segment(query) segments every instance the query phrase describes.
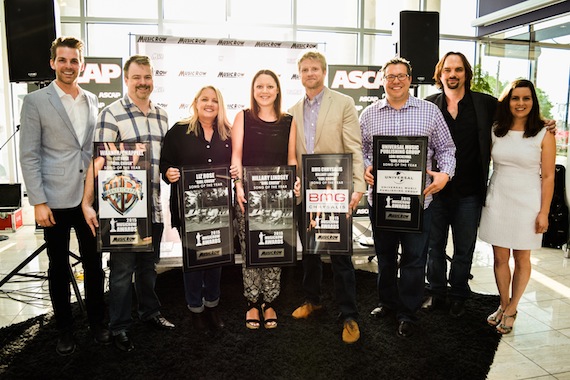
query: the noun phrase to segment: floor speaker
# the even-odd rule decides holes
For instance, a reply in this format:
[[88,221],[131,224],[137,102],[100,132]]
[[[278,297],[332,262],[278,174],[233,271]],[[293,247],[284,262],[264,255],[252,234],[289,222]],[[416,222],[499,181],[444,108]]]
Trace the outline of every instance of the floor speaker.
[[398,49],[399,56],[408,60],[412,66],[412,84],[435,84],[433,77],[435,67],[439,59],[439,12],[406,11],[400,12],[399,40]]
[[10,82],[37,82],[53,80],[55,75],[49,64],[51,44],[56,37],[57,30],[55,6],[54,0],[4,0],[9,74]]

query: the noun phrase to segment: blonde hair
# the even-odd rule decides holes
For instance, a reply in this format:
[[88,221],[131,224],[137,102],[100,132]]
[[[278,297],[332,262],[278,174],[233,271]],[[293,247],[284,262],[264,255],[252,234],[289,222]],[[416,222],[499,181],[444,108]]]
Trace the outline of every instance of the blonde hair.
[[218,114],[215,120],[215,122],[219,136],[223,140],[227,140],[231,134],[231,125],[228,120],[227,117],[225,104],[221,93],[217,88],[211,85],[208,85],[201,88],[196,94],[191,105],[192,111],[191,116],[180,121],[181,124],[188,124],[186,134],[194,133],[197,137],[198,135],[200,123],[198,117],[198,112],[197,105],[198,99],[204,90],[209,89],[214,91],[218,100]]

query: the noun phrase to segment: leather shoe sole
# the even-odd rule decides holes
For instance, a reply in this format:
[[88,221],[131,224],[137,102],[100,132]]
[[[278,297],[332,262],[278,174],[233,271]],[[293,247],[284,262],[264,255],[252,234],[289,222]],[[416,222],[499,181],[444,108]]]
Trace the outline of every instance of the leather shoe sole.
[[370,316],[373,318],[383,318],[387,316],[392,313],[392,311],[384,306],[378,306],[370,312]]

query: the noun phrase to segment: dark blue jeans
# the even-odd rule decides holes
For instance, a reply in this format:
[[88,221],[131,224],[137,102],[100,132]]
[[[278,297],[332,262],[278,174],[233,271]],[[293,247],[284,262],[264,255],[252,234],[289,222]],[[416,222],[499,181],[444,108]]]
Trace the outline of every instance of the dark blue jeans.
[[209,268],[211,269],[184,272],[184,278],[185,296],[187,304],[192,312],[200,312],[204,310],[204,306],[211,307],[217,306],[220,298],[220,283],[222,268],[218,267],[219,268]]
[[104,290],[104,272],[102,268],[102,259],[96,248],[96,240],[86,222],[80,206],[68,209],[51,209],[56,223],[53,227],[44,228],[44,236],[47,243],[47,253],[49,260],[48,279],[49,291],[58,330],[71,329],[73,324],[72,311],[70,301],[70,276],[69,261],[70,229],[74,228],[77,239],[84,272],[84,284],[87,314],[90,325],[98,325],[102,323],[105,315]]
[[[444,297],[448,296],[452,300],[460,301],[469,298],[471,292],[468,283],[476,241],[482,206],[481,198],[477,196],[461,197],[461,198],[437,195],[430,206],[433,214],[428,256],[427,276],[429,292],[434,296]],[[454,251],[448,280],[447,273],[446,249],[450,225],[451,226]],[[450,290],[446,288],[449,282]]]
[[[425,284],[425,270],[432,215],[431,206],[424,210],[423,228],[421,233],[409,233],[385,231],[375,228],[373,230],[375,249],[378,261],[378,276],[377,280],[379,299],[379,304],[397,312],[398,321],[416,322],[417,318],[416,313],[420,308],[423,300]],[[375,213],[370,209],[370,218],[375,227]],[[401,256],[397,257],[400,244],[402,248]]]
[[154,289],[157,275],[155,265],[158,261],[160,250],[160,244],[164,227],[163,223],[152,223],[152,241],[154,252],[114,252],[110,255],[109,300],[110,330],[115,335],[130,328],[132,324],[131,308],[132,304],[132,276],[135,275],[134,286],[138,303],[138,315],[141,320],[146,320],[160,314],[160,303]]
[[[340,320],[344,321],[348,319],[358,320],[358,312],[356,302],[356,281],[354,268],[351,255],[344,255],[332,254],[330,257],[334,283],[335,297],[340,309]],[[319,254],[307,254],[303,253],[303,287],[305,295],[305,300],[314,304],[321,304],[322,269],[322,262]],[[303,203],[298,206],[297,212],[298,230],[302,244],[305,245],[305,231],[307,227]]]

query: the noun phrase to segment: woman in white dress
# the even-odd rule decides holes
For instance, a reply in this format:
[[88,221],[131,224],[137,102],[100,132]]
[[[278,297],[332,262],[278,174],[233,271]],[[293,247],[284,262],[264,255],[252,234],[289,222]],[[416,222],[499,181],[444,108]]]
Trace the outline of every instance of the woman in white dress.
[[[493,128],[491,154],[493,162],[493,171],[481,219],[479,237],[493,246],[494,258],[494,273],[500,297],[500,307],[487,318],[487,322],[503,335],[511,332],[517,315],[517,307],[530,278],[531,268],[530,251],[541,247],[542,235],[548,229],[548,217],[554,186],[556,147],[554,135],[548,132],[540,115],[539,105],[534,85],[529,80],[519,79],[511,83],[500,97],[497,112],[497,120]],[[509,263],[511,249],[514,257],[514,270],[511,275]]]

